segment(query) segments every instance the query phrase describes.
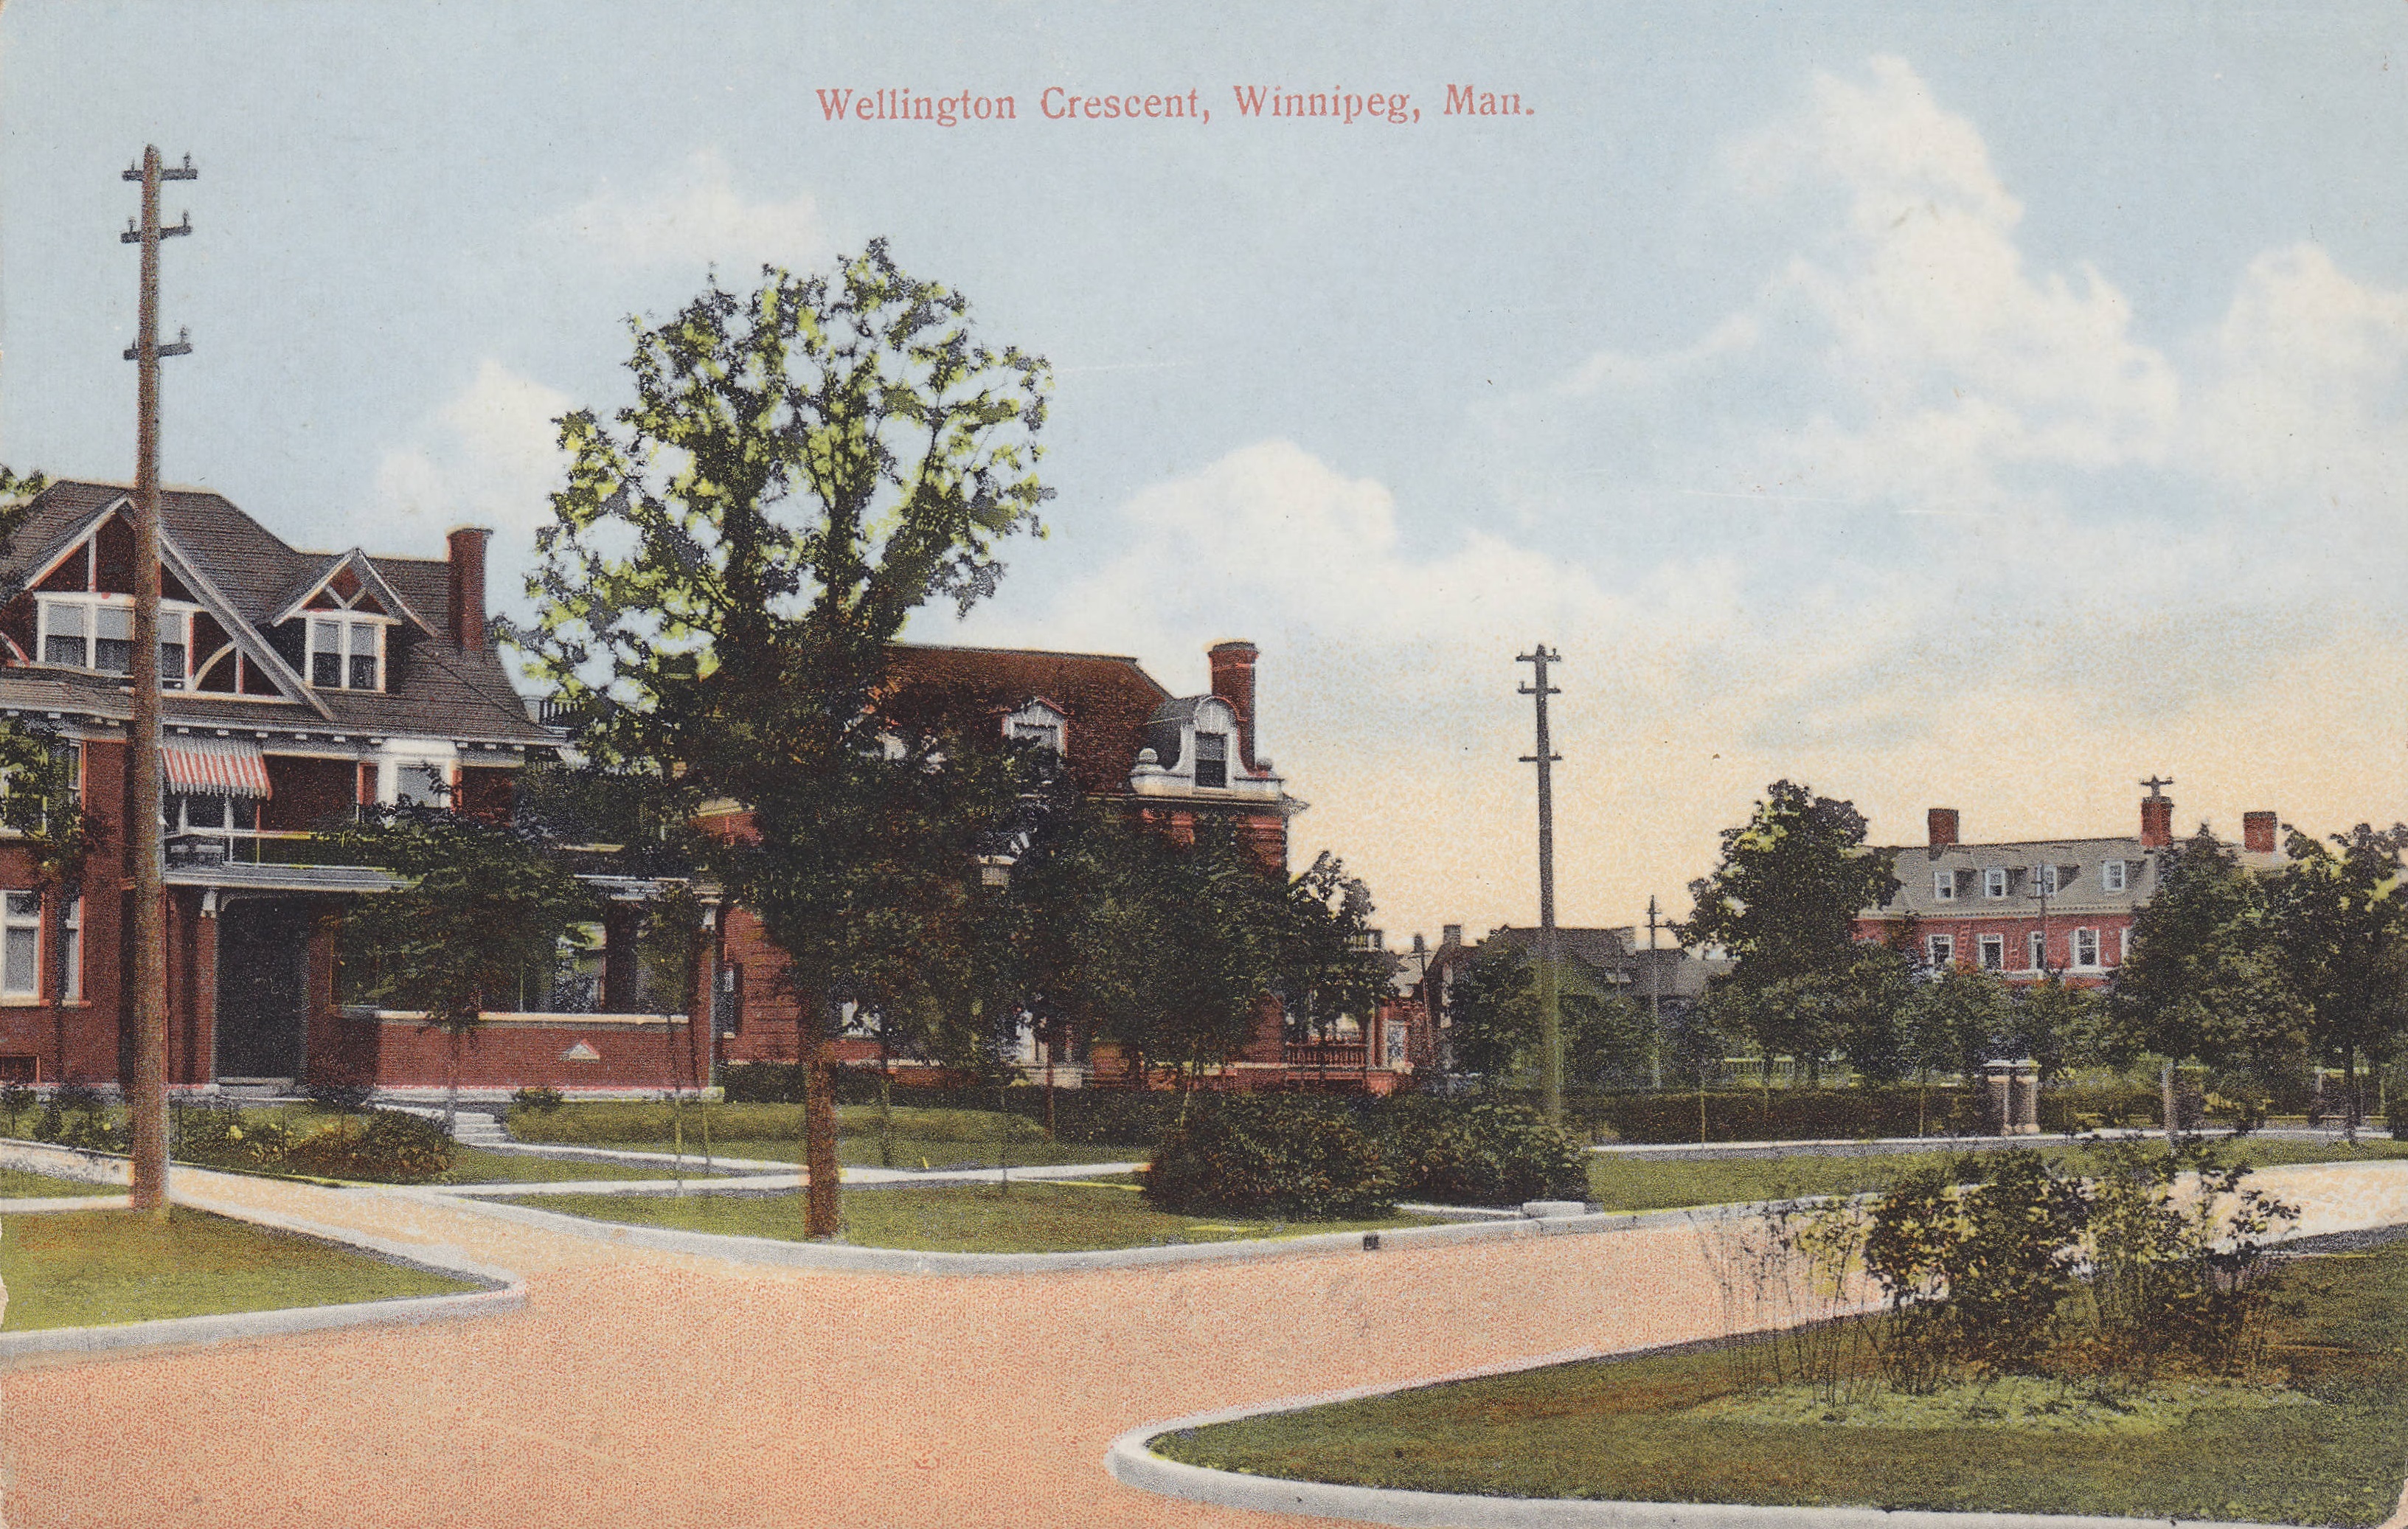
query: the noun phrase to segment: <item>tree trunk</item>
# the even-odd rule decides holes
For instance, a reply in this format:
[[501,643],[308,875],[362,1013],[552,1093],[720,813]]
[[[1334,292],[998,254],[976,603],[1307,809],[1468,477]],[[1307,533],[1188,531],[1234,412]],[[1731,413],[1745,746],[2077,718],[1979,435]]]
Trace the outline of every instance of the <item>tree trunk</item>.
[[454,1027],[450,1030],[449,1036],[444,1127],[447,1136],[456,1136],[456,1117],[460,1088],[461,1055],[464,1035],[461,1029]]
[[833,1239],[838,1234],[839,1215],[839,1170],[838,1161],[838,1119],[834,1096],[836,1064],[833,1036],[824,1034],[813,1041],[806,1074],[805,1123],[806,1236],[812,1240]]
[[2161,1106],[2165,1138],[2171,1150],[2174,1145],[2177,1134],[2175,1074],[2173,1062],[2170,1059],[2163,1064],[2161,1071]]
[[2359,1121],[2359,1105],[2356,1064],[2356,1048],[2354,1044],[2344,1047],[2344,1140],[2353,1146],[2357,1144]]
[[880,1033],[881,1049],[879,1136],[881,1166],[889,1169],[893,1168],[891,1144],[891,1058],[885,1024],[882,1019]]

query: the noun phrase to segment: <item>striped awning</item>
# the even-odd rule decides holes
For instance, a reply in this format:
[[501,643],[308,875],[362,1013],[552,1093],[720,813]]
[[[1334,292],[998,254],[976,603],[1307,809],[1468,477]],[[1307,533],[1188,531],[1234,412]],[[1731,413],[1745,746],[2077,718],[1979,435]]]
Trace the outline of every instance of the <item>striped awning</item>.
[[162,740],[162,759],[167,790],[173,793],[267,799],[271,793],[263,754],[256,743],[242,739],[170,735]]

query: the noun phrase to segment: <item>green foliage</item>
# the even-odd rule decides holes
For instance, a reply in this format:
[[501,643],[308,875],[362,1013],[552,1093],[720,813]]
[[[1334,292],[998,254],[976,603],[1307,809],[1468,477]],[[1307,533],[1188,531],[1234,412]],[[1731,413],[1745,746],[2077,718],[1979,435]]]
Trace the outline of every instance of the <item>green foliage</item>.
[[560,1108],[565,1102],[565,1095],[557,1089],[547,1085],[523,1086],[512,1092],[511,1098],[513,1108],[521,1108],[540,1114],[548,1114]]
[[2292,986],[2305,1008],[2308,1040],[2316,1057],[2344,1065],[2352,1126],[2360,1108],[2355,1087],[2361,1056],[2380,1063],[2396,1053],[2408,1021],[2408,898],[2401,893],[2401,856],[2408,849],[2408,824],[2379,832],[2363,823],[2324,844],[2294,829],[2286,842],[2289,864],[2272,883],[2272,920]]
[[372,1110],[327,1121],[313,1131],[296,1130],[283,1121],[235,1108],[182,1107],[172,1113],[170,1150],[175,1161],[208,1167],[396,1183],[437,1182],[452,1169],[453,1141],[438,1123],[401,1110]]
[[22,1116],[33,1109],[38,1101],[36,1093],[31,1087],[20,1082],[11,1082],[0,1088],[0,1113],[5,1113],[8,1122],[7,1133],[11,1137],[17,1136],[19,1123]]
[[1908,1175],[1871,1207],[1863,1249],[1864,1265],[1887,1300],[1890,1319],[1876,1330],[1881,1365],[1894,1389],[1921,1393],[1962,1373],[1976,1378],[2030,1371],[2057,1343],[2057,1308],[2077,1286],[2086,1204],[2080,1185],[2057,1175],[2039,1153],[2016,1150],[1963,1157],[1948,1168]]
[[1955,1073],[1969,1079],[1980,1077],[1984,1063],[1997,1055],[2013,1028],[2013,1005],[2008,984],[1996,974],[1954,964],[1916,986],[1902,1013],[1900,1059],[1907,1074]]
[[73,1079],[54,1089],[33,1130],[34,1140],[94,1151],[123,1152],[129,1149],[131,1135],[127,1127],[111,1123],[106,1103],[92,1086]]
[[526,967],[550,965],[566,927],[593,911],[595,899],[530,834],[517,828],[437,809],[403,806],[380,811],[328,836],[340,851],[405,878],[403,889],[361,899],[344,926],[347,955],[365,996],[425,1012],[431,1024],[457,1037],[477,1026],[480,1012],[514,993]]
[[1386,1156],[1401,1194],[1439,1203],[1487,1206],[1516,1205],[1532,1199],[1588,1199],[1588,1153],[1579,1142],[1531,1108],[1484,1102],[1460,1107],[1432,1098],[1406,1096],[1391,1102],[1375,1116],[1387,1139]]
[[1538,1045],[1541,1024],[1534,966],[1517,947],[1503,941],[1490,941],[1459,971],[1452,990],[1448,1043],[1455,1068],[1493,1080],[1512,1073]]
[[1691,884],[1695,908],[1689,921],[1675,927],[1684,947],[1720,945],[1736,959],[1730,978],[1735,986],[1756,989],[1808,976],[1837,977],[1858,958],[1853,925],[1860,910],[1885,905],[1901,885],[1894,874],[1894,852],[1866,849],[1867,822],[1849,802],[1813,795],[1808,788],[1783,780],[1772,783],[1746,823],[1723,831],[1721,857],[1714,873]]
[[[1097,1040],[1118,1044],[1140,1066],[1176,1066],[1189,1078],[1233,1054],[1252,1036],[1261,1001],[1280,977],[1283,946],[1297,905],[1241,844],[1226,822],[1199,822],[1190,846],[1082,803],[1068,803],[1049,822],[1013,871],[1012,895],[1026,916],[1021,968],[1031,1006],[1047,1023],[1068,1022]],[[1306,981],[1328,996],[1350,985],[1326,972]]]
[[2121,1141],[2094,1147],[2084,1176],[2066,1175],[2039,1153],[2018,1150],[1964,1157],[1948,1168],[1909,1174],[1861,1211],[1835,1207],[1827,1217],[1861,1220],[1862,1260],[1888,1308],[1885,1320],[1868,1329],[1885,1378],[1894,1389],[1923,1393],[1953,1380],[2039,1372],[2103,1379],[2123,1385],[2145,1384],[2168,1368],[2231,1377],[2255,1359],[2274,1289],[2269,1243],[2298,1211],[2245,1183],[2247,1166],[2222,1164],[2194,1137],[2170,1152],[2152,1141]]
[[1184,1122],[1166,1132],[1144,1176],[1144,1195],[1156,1207],[1189,1214],[1282,1215],[1305,1221],[1381,1216],[1392,1211],[1398,1183],[1380,1136],[1365,1129],[1346,1107],[1299,1099],[1234,1096],[1214,1099],[1193,1109]]
[[1041,358],[982,342],[958,293],[903,274],[878,240],[826,277],[767,271],[760,290],[743,298],[714,286],[655,327],[632,321],[635,400],[608,422],[586,409],[560,421],[569,474],[538,538],[537,624],[512,633],[533,671],[580,720],[579,749],[603,769],[656,784],[664,822],[711,797],[742,804],[750,829],[698,846],[704,865],[784,954],[810,1044],[832,1035],[841,1005],[851,1001],[923,1054],[974,1063],[993,1054],[1014,1016],[1009,911],[982,894],[977,867],[1030,784],[1019,755],[968,744],[900,717],[887,688],[886,649],[917,607],[941,596],[966,610],[996,587],[1002,539],[1035,528],[1044,489],[1035,472],[1050,371]]
[[2266,881],[2241,865],[2238,855],[2204,830],[2172,849],[2161,861],[2157,889],[2133,920],[2133,950],[2115,974],[2100,1028],[2100,1054],[2119,1066],[2146,1051],[2175,1059],[2195,1058],[2214,1065],[2269,1061],[2295,1053],[2303,1042],[2308,1016],[2290,978],[2290,953],[2280,936]]
[[1360,879],[1345,877],[1343,863],[1325,850],[1308,869],[1290,879],[1276,929],[1272,986],[1282,999],[1291,1039],[1326,1039],[1333,1022],[1342,1015],[1355,1019],[1368,1036],[1370,1022],[1393,994],[1387,958],[1369,948],[1368,921],[1373,907],[1368,888]]

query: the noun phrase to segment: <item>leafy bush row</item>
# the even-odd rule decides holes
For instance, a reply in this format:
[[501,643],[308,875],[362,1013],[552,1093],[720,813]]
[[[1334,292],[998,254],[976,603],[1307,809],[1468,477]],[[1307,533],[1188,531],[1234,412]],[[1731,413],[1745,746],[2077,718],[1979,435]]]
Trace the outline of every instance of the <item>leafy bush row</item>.
[[1384,1215],[1400,1197],[1455,1204],[1499,1205],[1546,1197],[1586,1198],[1587,1156],[1576,1139],[1521,1107],[1484,1102],[1466,1106],[1427,1098],[1348,1101],[1289,1096],[1206,1096],[1192,1101],[1188,1121],[1166,1132],[1145,1174],[1144,1194],[1157,1207],[1182,1213],[1279,1215],[1306,1220]]
[[456,1148],[438,1122],[399,1110],[372,1110],[357,1115],[335,1115],[309,1131],[233,1108],[179,1108],[171,1118],[170,1153],[177,1161],[201,1165],[385,1182],[414,1183],[436,1181],[451,1171]]
[[[1846,1140],[1900,1136],[1988,1135],[1996,1130],[1987,1089],[1960,1086],[1863,1085],[1830,1089],[1727,1090],[1599,1095],[1568,1101],[1568,1115],[1584,1129],[1608,1131],[1625,1142],[1660,1144],[1757,1140]],[[2039,1125],[2047,1134],[2162,1124],[2161,1096],[2157,1089],[2120,1084],[2043,1088],[2038,1104]],[[2250,1110],[2187,1084],[2177,1095],[2178,1127],[2194,1127],[2210,1114],[2254,1125]]]
[[[1052,1120],[1056,1140],[1085,1145],[1153,1146],[1179,1110],[1176,1096],[1158,1093],[1117,1090],[1057,1089],[1054,1091]],[[903,1081],[898,1075],[889,1093],[895,1106],[939,1109],[1004,1111],[1041,1125],[1048,1120],[1047,1091],[1041,1085],[1011,1084],[999,1092],[993,1087],[942,1086]],[[731,1104],[752,1103],[797,1104],[804,1098],[804,1068],[801,1065],[766,1061],[730,1065],[724,1072],[724,1097]],[[839,1105],[869,1105],[880,1099],[880,1078],[874,1067],[838,1068],[836,1094]]]

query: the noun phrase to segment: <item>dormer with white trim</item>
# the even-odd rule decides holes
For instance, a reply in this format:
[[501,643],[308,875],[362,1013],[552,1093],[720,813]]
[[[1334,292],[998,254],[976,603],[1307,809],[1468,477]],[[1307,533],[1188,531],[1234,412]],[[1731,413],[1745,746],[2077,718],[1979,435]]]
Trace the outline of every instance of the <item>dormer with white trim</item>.
[[1032,697],[1003,718],[1003,736],[1008,742],[1025,742],[1049,749],[1058,760],[1068,762],[1069,741],[1068,712],[1043,697]]
[[1232,703],[1218,694],[1171,699],[1158,707],[1145,727],[1146,747],[1140,754],[1129,778],[1130,792],[1142,797],[1192,796],[1214,799],[1246,799],[1277,802],[1283,799],[1283,783],[1267,760],[1257,760],[1252,772],[1244,764],[1242,722]]

